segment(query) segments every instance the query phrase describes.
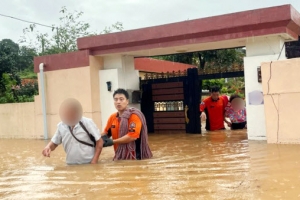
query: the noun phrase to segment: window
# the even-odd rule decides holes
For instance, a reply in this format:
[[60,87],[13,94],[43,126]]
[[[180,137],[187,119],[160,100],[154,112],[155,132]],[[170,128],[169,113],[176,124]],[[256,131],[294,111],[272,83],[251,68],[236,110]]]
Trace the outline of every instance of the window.
[[183,105],[183,101],[166,101],[162,102],[154,102],[154,107],[155,111],[182,111],[184,110]]

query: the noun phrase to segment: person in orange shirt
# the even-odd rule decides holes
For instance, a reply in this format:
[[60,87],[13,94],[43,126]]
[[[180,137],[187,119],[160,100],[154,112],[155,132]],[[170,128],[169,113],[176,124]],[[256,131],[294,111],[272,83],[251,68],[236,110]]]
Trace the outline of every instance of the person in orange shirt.
[[211,96],[203,100],[200,105],[200,111],[201,113],[200,118],[203,120],[207,119],[206,120],[206,130],[212,131],[217,130],[225,129],[224,122],[224,121],[230,126],[229,122],[225,120],[225,107],[227,106],[228,102],[228,97],[226,96],[220,96],[220,90],[218,87],[214,86],[215,87],[211,87]]
[[[114,104],[118,112],[112,114],[108,120],[107,124],[102,134],[102,138],[104,141],[104,147],[114,145],[115,155],[114,160],[119,160],[134,159],[138,160],[150,158],[152,157],[152,153],[149,147],[148,140],[148,134],[146,122],[145,118],[141,111],[137,109],[133,108],[128,108],[129,100],[129,95],[127,91],[123,89],[117,89],[113,95],[114,100]],[[112,139],[109,138],[112,136]]]

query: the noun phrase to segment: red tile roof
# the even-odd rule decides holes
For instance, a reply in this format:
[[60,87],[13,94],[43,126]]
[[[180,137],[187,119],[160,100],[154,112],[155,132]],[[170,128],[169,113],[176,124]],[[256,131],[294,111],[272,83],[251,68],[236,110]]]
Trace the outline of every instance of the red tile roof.
[[155,59],[149,58],[135,58],[134,61],[135,69],[140,71],[147,72],[157,72],[159,73],[164,72],[180,71],[178,70],[183,71],[189,68],[195,68],[196,66],[186,64],[175,62],[168,61]]

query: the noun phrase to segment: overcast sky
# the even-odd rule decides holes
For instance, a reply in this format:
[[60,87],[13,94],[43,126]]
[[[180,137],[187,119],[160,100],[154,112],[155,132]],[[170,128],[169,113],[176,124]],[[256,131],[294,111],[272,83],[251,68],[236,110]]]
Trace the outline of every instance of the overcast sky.
[[[169,23],[218,15],[272,6],[287,4],[292,4],[296,10],[300,11],[300,0],[1,0],[0,9],[0,14],[10,15],[11,16],[48,25],[59,24],[59,11],[63,5],[70,11],[76,10],[85,12],[82,20],[90,23],[92,31],[96,31],[100,32],[106,26],[108,26],[118,21],[122,22],[125,30],[133,29]],[[23,34],[23,29],[29,26],[29,24],[0,16],[0,39],[9,38],[17,42]],[[50,28],[38,28],[42,32],[51,32]]]

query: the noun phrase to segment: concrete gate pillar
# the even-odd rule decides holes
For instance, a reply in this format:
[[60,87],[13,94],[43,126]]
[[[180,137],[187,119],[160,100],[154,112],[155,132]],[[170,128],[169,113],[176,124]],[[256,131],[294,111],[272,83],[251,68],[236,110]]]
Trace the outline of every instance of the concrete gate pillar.
[[252,101],[252,105],[249,97],[254,97],[251,95],[255,90],[257,95],[257,91],[262,92],[262,84],[258,82],[257,69],[262,64],[260,63],[265,62],[274,61],[278,59],[286,59],[285,54],[284,40],[278,36],[258,38],[252,38],[247,41],[246,46],[246,56],[244,59],[245,88],[246,96],[247,119],[248,137],[249,140],[266,140],[266,129],[265,122],[264,103],[260,104]]
[[[135,70],[134,63],[134,56],[113,55],[111,56],[103,56],[103,69],[99,71],[100,79],[100,104],[101,108],[102,130],[106,124],[107,120],[112,113],[117,112],[114,106],[113,97],[113,93],[116,89],[121,88],[128,90],[139,90],[139,75],[137,70]],[[112,85],[111,91],[108,91],[107,82],[111,82],[111,87]],[[140,104],[130,104],[131,107],[136,107],[140,109]]]

